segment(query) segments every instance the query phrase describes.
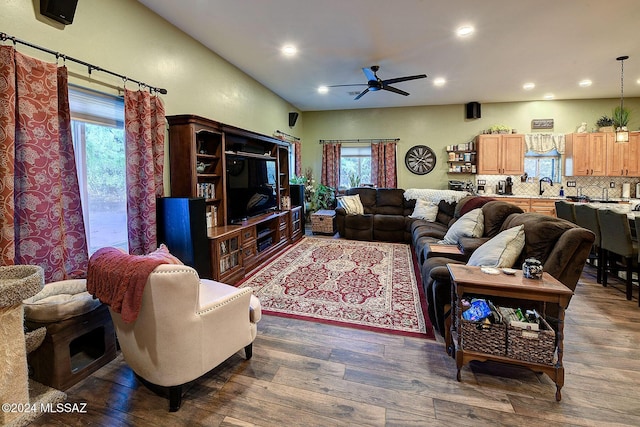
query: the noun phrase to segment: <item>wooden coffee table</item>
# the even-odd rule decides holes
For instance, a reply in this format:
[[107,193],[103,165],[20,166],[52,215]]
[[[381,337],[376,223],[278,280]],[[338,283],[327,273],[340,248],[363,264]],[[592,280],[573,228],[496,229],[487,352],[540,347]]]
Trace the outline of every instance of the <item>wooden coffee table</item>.
[[[540,280],[524,278],[520,269],[513,275],[507,275],[503,273],[496,275],[483,273],[479,267],[456,264],[447,264],[452,279],[451,296],[452,305],[456,318],[451,320],[450,333],[446,338],[447,347],[455,357],[457,368],[457,380],[461,381],[460,370],[465,364],[473,360],[484,361],[491,360],[524,366],[538,372],[545,372],[556,384],[556,400],[561,400],[561,389],[564,383],[563,348],[564,312],[573,293],[570,289],[549,274],[545,272]],[[462,335],[456,330],[456,326],[461,324],[462,305],[461,301],[464,294],[489,296],[520,300],[536,301],[546,303],[557,303],[560,308],[558,316],[557,337],[557,361],[551,365],[522,361],[503,356],[491,355],[474,351],[464,350],[462,340]]]

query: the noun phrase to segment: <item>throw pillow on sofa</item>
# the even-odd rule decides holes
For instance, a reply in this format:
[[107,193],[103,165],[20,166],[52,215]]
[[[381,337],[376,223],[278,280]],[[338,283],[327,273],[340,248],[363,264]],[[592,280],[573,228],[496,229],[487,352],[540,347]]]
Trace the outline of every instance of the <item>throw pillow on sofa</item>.
[[412,218],[421,219],[433,222],[435,221],[438,213],[438,204],[434,204],[433,202],[421,199],[417,199],[413,213],[408,217]]
[[503,231],[476,249],[468,260],[467,265],[491,267],[504,268],[506,267],[511,268],[520,255],[525,243],[524,225],[520,225]]
[[442,240],[437,243],[443,244],[458,244],[460,237],[482,237],[484,230],[484,216],[481,209],[477,208],[467,213],[458,219],[449,229]]
[[346,196],[342,196],[337,199],[338,206],[344,208],[347,215],[364,215],[364,208],[360,199],[360,197],[357,193],[356,195]]

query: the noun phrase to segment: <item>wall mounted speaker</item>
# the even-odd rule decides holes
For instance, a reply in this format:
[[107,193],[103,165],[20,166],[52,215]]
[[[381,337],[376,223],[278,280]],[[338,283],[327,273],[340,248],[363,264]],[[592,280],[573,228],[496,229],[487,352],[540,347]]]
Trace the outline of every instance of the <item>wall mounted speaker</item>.
[[295,112],[290,112],[289,115],[289,126],[291,127],[295,126],[297,120],[299,115],[299,113]]
[[75,12],[78,0],[40,0],[40,13],[58,22],[68,25],[73,22]]
[[469,119],[474,119],[481,118],[481,104],[478,102],[470,102],[466,104],[466,118]]

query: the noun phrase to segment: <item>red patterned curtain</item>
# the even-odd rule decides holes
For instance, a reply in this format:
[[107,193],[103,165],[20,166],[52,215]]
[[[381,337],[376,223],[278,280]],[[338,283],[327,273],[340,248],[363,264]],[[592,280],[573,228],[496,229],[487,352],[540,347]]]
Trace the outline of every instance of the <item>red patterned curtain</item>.
[[2,265],[25,264],[39,265],[44,269],[45,281],[49,282],[82,276],[87,272],[88,252],[72,143],[66,68],[32,58],[15,51],[14,46],[0,46],[0,152],[2,156],[0,163],[0,252]]
[[301,142],[298,140],[296,140],[292,142],[292,146],[294,151],[295,161],[295,169],[294,174],[297,176],[301,176],[302,172],[301,171]]
[[340,162],[341,144],[324,143],[323,146],[322,162],[321,183],[325,185],[336,189],[339,187],[340,179]]
[[129,252],[135,255],[143,255],[157,249],[156,222],[156,198],[164,196],[163,181],[165,123],[164,107],[160,98],[142,90],[138,91],[125,90],[125,137],[127,199]]
[[397,182],[396,148],[396,142],[389,142],[385,143],[375,143],[371,144],[371,174],[373,185],[379,188],[397,188]]

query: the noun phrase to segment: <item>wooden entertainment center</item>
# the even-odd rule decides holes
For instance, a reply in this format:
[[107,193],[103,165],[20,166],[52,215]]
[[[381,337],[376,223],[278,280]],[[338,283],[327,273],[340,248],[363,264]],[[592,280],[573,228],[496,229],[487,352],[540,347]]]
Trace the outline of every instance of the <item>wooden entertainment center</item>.
[[[167,116],[169,127],[169,148],[171,179],[171,197],[192,198],[204,198],[206,208],[203,214],[210,218],[206,230],[194,231],[207,234],[209,247],[193,249],[210,251],[210,271],[198,271],[201,276],[231,284],[241,280],[250,272],[281,252],[302,237],[302,207],[293,205],[289,210],[282,209],[284,200],[289,197],[289,144],[278,139],[238,128],[193,115]],[[275,206],[266,212],[240,219],[228,217],[229,204],[239,197],[239,191],[228,191],[228,180],[243,178],[244,174],[256,173],[236,164],[233,159],[240,157],[275,163],[275,179],[270,183],[275,197]]]

